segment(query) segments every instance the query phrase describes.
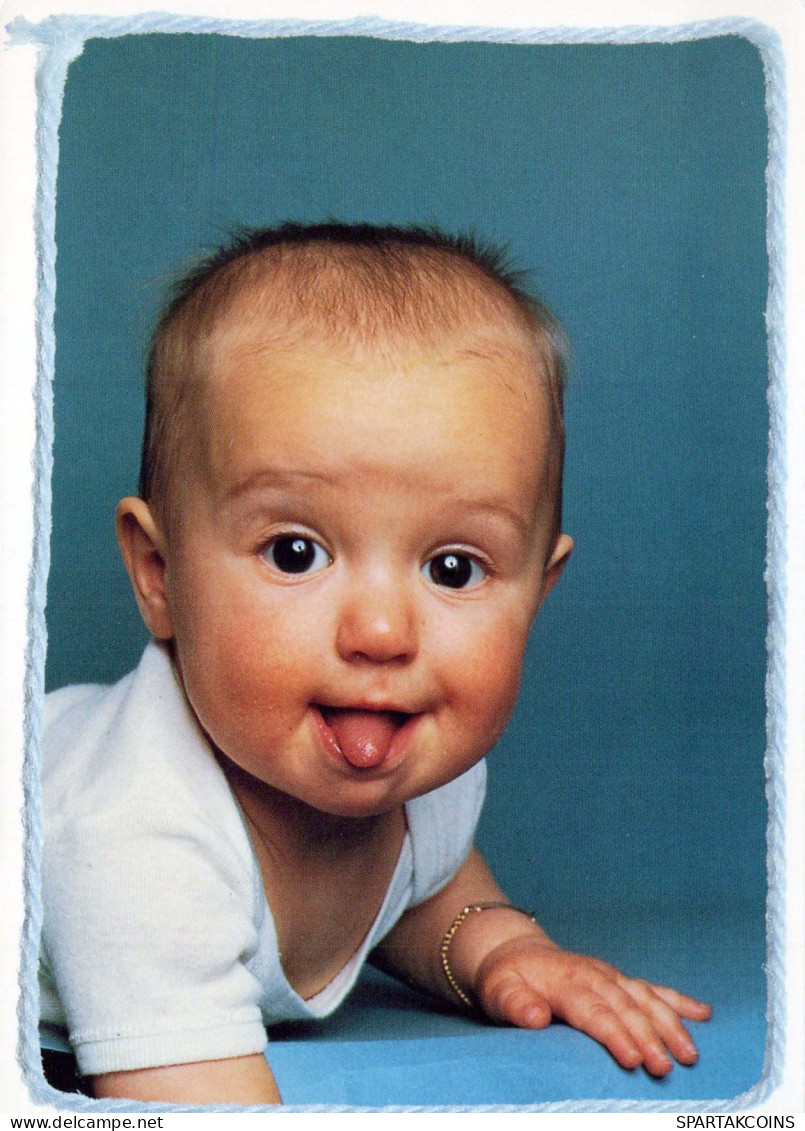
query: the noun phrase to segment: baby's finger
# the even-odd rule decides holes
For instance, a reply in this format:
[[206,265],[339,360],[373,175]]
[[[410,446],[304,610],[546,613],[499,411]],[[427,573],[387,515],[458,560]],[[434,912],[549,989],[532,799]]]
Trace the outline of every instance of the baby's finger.
[[595,990],[624,1023],[641,1053],[645,1067],[651,1074],[662,1076],[671,1070],[672,1064],[669,1053],[681,1064],[689,1065],[695,1063],[698,1058],[696,1047],[675,1010],[656,993],[653,986],[648,983],[618,975],[617,981],[596,983]]
[[674,1008],[655,992],[655,987],[641,981],[628,979],[625,983],[626,990],[636,1001],[650,1019],[651,1023],[668,1050],[680,1064],[690,1065],[698,1060],[698,1052],[694,1043]]
[[686,995],[682,994],[672,988],[651,983],[647,983],[656,995],[669,1005],[677,1014],[690,1020],[703,1021],[707,1020],[712,1014],[712,1006]]
[[552,1011],[545,998],[524,981],[520,975],[514,971],[509,971],[496,977],[484,986],[482,1001],[484,1011],[491,1020],[510,1023],[522,1028],[540,1029],[548,1026],[552,1018]]
[[[572,1000],[562,1009],[557,1009],[556,1013],[575,1029],[579,1029],[610,1051],[622,1068],[632,1069],[643,1063],[646,1057],[625,1022],[611,1006],[594,992],[590,991]],[[665,1073],[658,1071],[658,1077]],[[666,1070],[670,1070],[670,1060]]]

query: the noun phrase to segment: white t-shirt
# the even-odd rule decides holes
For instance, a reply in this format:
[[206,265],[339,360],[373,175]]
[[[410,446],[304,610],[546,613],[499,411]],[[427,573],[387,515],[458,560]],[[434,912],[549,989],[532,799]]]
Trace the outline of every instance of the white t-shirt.
[[43,1042],[58,1047],[58,1034],[68,1033],[81,1073],[92,1074],[250,1054],[264,1049],[266,1024],[323,1017],[334,1010],[351,989],[370,950],[388,933],[406,909],[436,893],[456,874],[470,850],[485,791],[484,762],[438,790],[406,803],[408,831],[389,889],[373,926],[349,963],[319,995],[303,1001],[288,983],[279,960],[276,931],[243,815],[177,680],[167,649],[152,641],[136,670],[111,688],[80,684],[46,697],[43,749],[44,850],[42,865],[43,925],[40,986]]

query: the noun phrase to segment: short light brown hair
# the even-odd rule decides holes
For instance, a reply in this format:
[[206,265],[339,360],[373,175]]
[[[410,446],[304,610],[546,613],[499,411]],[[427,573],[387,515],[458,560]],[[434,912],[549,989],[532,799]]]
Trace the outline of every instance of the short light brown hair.
[[147,368],[146,419],[139,482],[140,494],[165,522],[175,508],[176,472],[192,437],[190,417],[213,356],[215,335],[230,314],[245,322],[268,316],[294,333],[310,331],[340,343],[369,344],[432,340],[445,333],[466,331],[468,325],[514,325],[530,342],[549,404],[551,481],[555,495],[555,534],[560,530],[564,440],[563,406],[567,351],[563,332],[553,314],[524,288],[522,274],[511,269],[503,252],[467,236],[450,236],[434,228],[331,223],[306,225],[288,223],[277,227],[239,231],[230,242],[200,262],[176,284],[152,339]]

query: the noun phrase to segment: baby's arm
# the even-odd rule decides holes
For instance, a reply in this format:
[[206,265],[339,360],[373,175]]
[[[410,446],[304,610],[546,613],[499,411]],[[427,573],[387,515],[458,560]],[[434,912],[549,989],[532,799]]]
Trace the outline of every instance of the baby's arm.
[[214,1103],[249,1104],[277,1104],[282,1102],[273,1074],[262,1053],[227,1059],[172,1065],[99,1075],[93,1078],[93,1091],[97,1098],[123,1098],[140,1101],[157,1100],[162,1102],[204,1104]]
[[[470,914],[459,927],[450,943],[449,964],[457,983],[468,996],[475,999],[487,1017],[526,1028],[544,1028],[554,1018],[561,1019],[602,1043],[623,1067],[634,1068],[641,1064],[654,1075],[664,1075],[673,1067],[669,1054],[682,1064],[694,1064],[698,1054],[680,1018],[702,1021],[710,1016],[710,1007],[671,989],[629,978],[602,961],[560,950],[535,923],[513,909],[503,908]],[[448,1000],[457,1001],[442,966],[439,944],[464,906],[507,900],[478,852],[474,849],[464,866],[444,889],[431,899],[409,910],[372,956],[378,965]]]

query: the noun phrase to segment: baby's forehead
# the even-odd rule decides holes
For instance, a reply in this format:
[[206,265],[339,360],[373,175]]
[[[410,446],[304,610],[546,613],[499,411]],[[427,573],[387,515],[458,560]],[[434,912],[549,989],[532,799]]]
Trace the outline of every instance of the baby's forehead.
[[[254,474],[254,467],[273,468],[272,474],[298,473],[299,466],[308,466],[311,451],[322,466],[347,467],[356,445],[342,442],[367,440],[355,465],[364,473],[406,477],[435,475],[441,483],[461,468],[497,466],[501,460],[520,469],[506,493],[513,504],[531,494],[533,483],[553,482],[556,440],[548,386],[537,348],[515,324],[475,320],[436,334],[397,334],[365,340],[337,338],[317,326],[252,318],[230,321],[211,339],[204,373],[200,375],[188,471],[215,498],[226,498],[232,482]],[[462,441],[441,449],[451,455],[433,467],[435,437],[462,436]],[[340,421],[338,433],[328,426],[332,419]]]
[[[214,490],[222,489],[237,464],[269,460],[276,469],[298,458],[300,449],[285,441],[297,436],[305,453],[313,436],[318,459],[340,461],[345,458],[343,439],[365,438],[364,458],[371,463],[377,456],[378,435],[392,434],[391,442],[382,448],[384,465],[403,474],[416,452],[420,467],[430,465],[432,440],[448,431],[466,439],[452,450],[482,467],[492,451],[504,452],[538,478],[543,475],[552,436],[549,402],[533,351],[519,336],[477,326],[427,342],[415,339],[346,345],[317,333],[303,332],[280,338],[250,327],[248,332],[231,333],[215,353],[204,401],[206,406],[197,434],[197,466]],[[281,451],[266,442],[280,421]],[[342,426],[337,439],[327,423],[336,417]],[[487,422],[502,419],[503,425],[492,433]]]
[[[498,397],[511,398],[523,406],[524,427],[529,407],[543,407],[547,394],[547,383],[538,351],[532,339],[516,325],[475,320],[464,325],[430,333],[404,332],[364,339],[334,336],[316,325],[290,324],[272,319],[262,324],[253,320],[243,324],[231,319],[214,338],[200,398],[207,413],[216,414],[248,403],[257,381],[262,389],[291,380],[298,384],[316,386],[323,368],[346,387],[359,379],[369,390],[392,383],[410,386],[410,396],[423,398],[423,411],[428,400],[414,374],[426,373],[428,385],[448,383],[456,397],[469,401],[486,399],[491,385]],[[314,412],[312,401],[297,397],[294,402],[296,416]]]
[[547,397],[536,392],[541,386],[533,357],[510,335],[473,332],[431,342],[377,343],[348,347],[317,334],[303,334],[282,342],[251,331],[232,335],[217,351],[206,396],[208,412],[197,434],[198,470],[212,499],[223,501],[240,496],[233,483],[280,484],[290,492],[301,484],[350,484],[354,492],[375,487],[392,495],[405,483],[420,483],[423,505],[432,491],[452,491],[462,498],[488,492],[517,504],[535,494],[547,473],[551,435]]

